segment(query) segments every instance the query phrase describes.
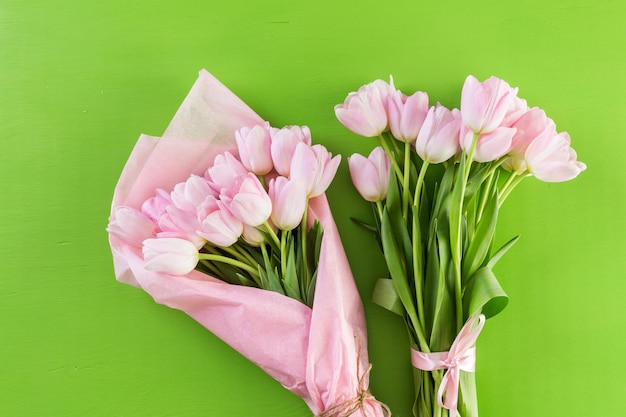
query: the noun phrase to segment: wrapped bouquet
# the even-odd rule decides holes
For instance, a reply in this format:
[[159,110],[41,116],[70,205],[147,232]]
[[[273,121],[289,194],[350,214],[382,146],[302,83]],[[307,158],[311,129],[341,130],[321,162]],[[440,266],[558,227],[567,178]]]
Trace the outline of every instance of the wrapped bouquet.
[[108,230],[117,280],[143,289],[159,303],[184,311],[305,401],[316,416],[384,416],[386,408],[368,392],[369,369],[366,330],[362,305],[324,192],[335,174],[339,161],[320,145],[312,145],[310,133],[307,127],[273,128],[209,73],[202,72],[162,137],[141,136],[127,162],[115,190]]

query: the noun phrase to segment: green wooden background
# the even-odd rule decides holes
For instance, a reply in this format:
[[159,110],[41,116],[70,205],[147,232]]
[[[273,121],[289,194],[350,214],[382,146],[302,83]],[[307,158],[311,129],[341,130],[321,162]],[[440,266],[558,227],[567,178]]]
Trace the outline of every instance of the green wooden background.
[[[626,4],[620,0],[425,1],[421,0],[218,1],[46,0],[35,2],[0,0],[0,396],[0,416],[308,416],[303,403],[185,315],[154,303],[144,292],[115,282],[105,228],[114,184],[140,132],[160,136],[202,67],[212,72],[273,125],[308,124],[316,141],[343,155],[370,150],[374,143],[351,134],[334,119],[333,106],[361,84],[393,74],[397,86],[409,92],[419,89],[448,106],[459,106],[461,84],[468,73],[482,79],[495,74],[515,85],[531,105],[542,106],[562,130],[569,131],[580,157],[590,168],[573,182],[553,185],[527,179],[506,203],[497,233],[501,241],[521,232],[523,238],[499,265],[497,273],[511,298],[509,308],[488,323],[479,340],[478,389],[482,416],[549,416],[556,417],[624,415],[626,391],[625,227],[624,120],[626,113]],[[367,309],[373,392],[400,417],[410,415],[411,383],[405,333],[400,320],[368,302],[374,280],[386,271],[372,241],[348,219],[352,215],[364,217],[370,212],[350,186],[345,162],[328,194]]]

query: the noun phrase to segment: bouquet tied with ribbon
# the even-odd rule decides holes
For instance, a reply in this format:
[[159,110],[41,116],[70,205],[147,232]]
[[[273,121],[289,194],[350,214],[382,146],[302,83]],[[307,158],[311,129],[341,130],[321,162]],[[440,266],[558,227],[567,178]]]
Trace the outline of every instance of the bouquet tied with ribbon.
[[309,128],[293,126],[280,129],[273,128],[209,73],[203,70],[162,137],[141,136],[127,161],[115,190],[108,230],[117,280],[143,289],[159,303],[184,311],[306,402],[316,416],[357,416],[382,417],[388,409],[370,394],[368,388],[370,366],[367,353],[367,337],[362,305],[324,192],[335,174],[339,161],[320,145],[312,145]]
[[497,314],[506,306],[508,299],[493,271],[494,266],[519,238],[514,238],[497,249],[493,246],[499,210],[513,189],[526,177],[533,176],[543,181],[558,182],[573,179],[586,168],[570,145],[570,136],[565,132],[557,132],[555,123],[538,107],[530,107],[507,82],[494,77],[481,82],[469,75],[463,85],[460,109],[449,109],[439,104],[429,105],[428,95],[421,91],[407,97],[391,83],[379,80],[363,86],[335,108],[336,116],[343,125],[360,136],[378,139],[378,144],[367,157],[357,154],[349,158],[350,173],[355,186],[363,198],[373,204],[374,224],[356,220],[365,228],[372,231],[383,253],[390,278],[379,279],[373,293],[373,301],[404,318],[409,334],[415,389],[414,416],[448,416],[477,417],[478,413],[475,383],[475,342],[487,319]]

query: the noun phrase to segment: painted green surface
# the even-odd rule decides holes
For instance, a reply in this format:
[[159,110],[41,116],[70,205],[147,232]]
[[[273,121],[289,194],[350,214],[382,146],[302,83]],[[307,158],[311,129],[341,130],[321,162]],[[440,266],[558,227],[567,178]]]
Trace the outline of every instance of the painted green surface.
[[[144,292],[115,282],[105,230],[112,190],[139,133],[161,134],[202,67],[207,68],[274,125],[309,124],[315,140],[344,155],[369,150],[372,144],[347,132],[335,119],[331,108],[363,83],[393,74],[397,86],[407,91],[427,90],[432,100],[457,107],[463,80],[469,72],[482,79],[495,74],[517,86],[531,105],[542,106],[562,130],[569,131],[580,158],[590,167],[577,181],[553,185],[527,179],[505,204],[498,231],[501,241],[521,232],[523,238],[496,269],[511,299],[508,309],[488,323],[479,341],[478,390],[482,416],[623,416],[626,391],[626,319],[625,194],[623,120],[626,113],[626,7],[622,1],[554,0],[443,2],[397,0],[245,1],[40,1],[0,0],[0,247],[0,416],[308,416],[305,404],[183,314],[155,304]],[[348,218],[369,214],[350,185],[345,162],[328,194],[365,303],[370,334],[371,390],[400,417],[410,415],[411,380],[403,326],[395,317],[368,302],[373,282],[386,271],[373,243]]]

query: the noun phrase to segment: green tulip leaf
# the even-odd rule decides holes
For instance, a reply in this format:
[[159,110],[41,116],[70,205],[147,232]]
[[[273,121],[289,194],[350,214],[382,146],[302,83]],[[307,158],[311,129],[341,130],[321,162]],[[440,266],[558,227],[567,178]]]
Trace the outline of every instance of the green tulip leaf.
[[482,267],[475,272],[471,277],[465,289],[463,297],[463,301],[465,317],[470,317],[481,312],[488,318],[495,316],[505,308],[508,303],[508,298],[490,267]]
[[495,265],[510,248],[519,240],[520,236],[521,235],[517,235],[505,244],[499,249],[494,254],[490,259],[487,264],[486,266],[489,268],[493,269]]
[[401,316],[405,316],[405,310],[399,297],[394,283],[392,279],[385,278],[377,279],[372,295],[372,302],[392,312]]

